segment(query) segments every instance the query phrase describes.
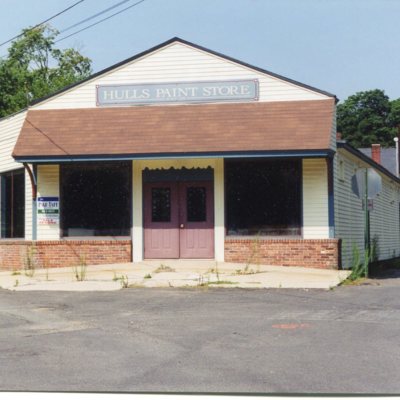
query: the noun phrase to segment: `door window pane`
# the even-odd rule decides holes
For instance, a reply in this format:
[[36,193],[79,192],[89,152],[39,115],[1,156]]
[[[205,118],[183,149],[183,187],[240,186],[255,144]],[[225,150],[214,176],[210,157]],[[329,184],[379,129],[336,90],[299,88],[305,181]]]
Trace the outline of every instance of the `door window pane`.
[[170,222],[171,216],[171,188],[152,188],[152,222]]
[[187,222],[202,222],[206,221],[206,187],[188,187],[186,195],[187,203]]

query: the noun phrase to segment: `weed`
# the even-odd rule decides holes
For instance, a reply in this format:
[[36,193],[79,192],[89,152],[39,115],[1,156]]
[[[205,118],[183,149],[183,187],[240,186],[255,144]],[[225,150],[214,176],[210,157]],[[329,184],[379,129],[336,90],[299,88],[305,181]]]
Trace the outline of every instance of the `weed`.
[[11,276],[21,275],[21,272],[17,271],[13,271],[11,274]]
[[167,265],[161,264],[157,269],[153,271],[153,273],[170,272],[175,272],[175,269],[172,268]]
[[116,281],[120,281],[121,287],[123,288],[127,288],[132,286],[133,285],[129,285],[129,280],[127,275],[124,275],[118,276],[115,271],[113,273],[114,275],[112,280],[116,282]]
[[359,278],[364,278],[368,277],[368,271],[369,265],[371,261],[371,249],[366,249],[364,253],[364,259],[362,263],[361,261],[360,252],[357,245],[353,244],[353,256],[351,269],[352,271],[347,280],[351,281],[355,281],[361,279]]
[[121,280],[120,278],[120,283],[122,288],[127,288],[129,287],[129,283],[128,276],[126,275],[122,275]]
[[215,267],[216,274],[217,280],[217,282],[220,282],[219,272],[218,267],[218,263],[216,260]]
[[35,245],[31,245],[27,247],[26,252],[24,263],[24,272],[26,276],[31,278],[34,276],[37,263],[36,259],[37,249]]
[[17,278],[15,281],[14,287],[17,287],[19,285],[19,281]]
[[[251,246],[251,251],[246,263],[244,269],[237,269],[236,272],[237,275],[247,275],[251,274],[260,273],[260,267],[259,254],[260,242],[259,235],[260,237],[259,233],[252,241]],[[256,265],[256,269],[250,268],[254,263]]]
[[49,279],[49,263],[50,265],[48,257],[44,256],[43,259],[43,268],[44,268],[46,272],[45,271],[46,281],[50,280]]
[[84,255],[80,255],[79,259],[80,259],[79,265],[73,267],[73,272],[75,277],[77,281],[84,281],[86,278],[87,266],[86,262],[86,258]]
[[152,278],[151,274],[146,274],[144,277],[144,279],[151,279]]
[[208,276],[208,278],[206,282],[205,278],[203,274],[200,274],[198,280],[198,284],[196,285],[201,287],[204,286],[208,286],[208,285],[210,281]]

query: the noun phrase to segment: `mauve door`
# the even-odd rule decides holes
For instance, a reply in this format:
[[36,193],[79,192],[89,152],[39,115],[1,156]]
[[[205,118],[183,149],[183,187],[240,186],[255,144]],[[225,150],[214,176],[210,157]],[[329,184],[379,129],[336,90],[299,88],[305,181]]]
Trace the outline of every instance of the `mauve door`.
[[179,210],[178,185],[174,182],[168,182],[164,183],[144,183],[144,254],[145,258],[179,258],[179,238],[180,234],[179,229]]
[[180,224],[180,258],[214,258],[214,229],[213,184],[210,180],[205,182],[180,182],[179,187],[179,196],[180,210],[179,214]]

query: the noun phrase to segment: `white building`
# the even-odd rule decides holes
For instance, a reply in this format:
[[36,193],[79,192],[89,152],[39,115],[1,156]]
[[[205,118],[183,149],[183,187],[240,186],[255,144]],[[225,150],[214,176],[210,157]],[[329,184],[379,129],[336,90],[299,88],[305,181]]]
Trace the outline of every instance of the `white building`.
[[371,236],[379,245],[379,258],[384,259],[398,256],[400,251],[399,196],[400,180],[383,167],[347,144],[336,140],[336,96],[269,72],[177,38],[174,38],[32,104],[28,109],[0,120],[1,226],[0,269],[21,268],[32,246],[36,247],[37,262],[48,267],[75,265],[83,255],[89,264],[137,261],[147,258],[210,258],[220,261],[245,262],[252,257],[265,264],[322,268],[349,267],[354,244],[362,251],[364,244],[364,214],[361,201],[352,191],[351,178],[359,168],[372,167],[382,178],[382,191],[375,200],[371,214]]

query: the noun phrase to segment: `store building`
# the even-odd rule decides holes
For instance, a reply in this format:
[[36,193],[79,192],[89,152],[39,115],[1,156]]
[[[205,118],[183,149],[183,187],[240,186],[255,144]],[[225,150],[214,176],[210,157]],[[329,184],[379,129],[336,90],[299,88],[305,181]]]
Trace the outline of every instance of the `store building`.
[[381,245],[386,258],[399,255],[399,179],[374,161],[336,139],[336,99],[334,95],[255,67],[180,39],[176,38],[93,75],[88,79],[38,101],[27,109],[0,121],[1,224],[0,269],[22,268],[33,248],[37,265],[53,267],[75,265],[83,258],[90,264],[184,258],[239,262],[257,259],[261,263],[285,266],[303,266],[319,268],[339,268],[350,263],[350,253],[341,240],[358,243],[363,214],[360,200],[351,191],[347,178],[364,163],[370,165],[382,175],[388,198],[381,196],[384,215],[393,230],[387,245],[386,236],[382,236]]

